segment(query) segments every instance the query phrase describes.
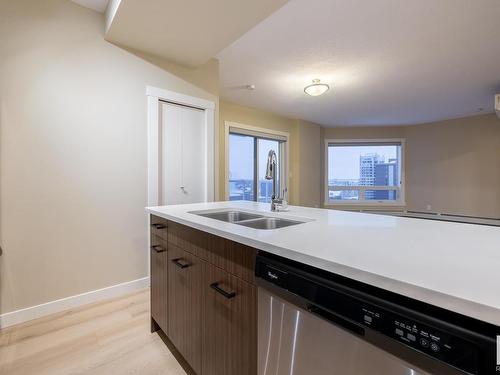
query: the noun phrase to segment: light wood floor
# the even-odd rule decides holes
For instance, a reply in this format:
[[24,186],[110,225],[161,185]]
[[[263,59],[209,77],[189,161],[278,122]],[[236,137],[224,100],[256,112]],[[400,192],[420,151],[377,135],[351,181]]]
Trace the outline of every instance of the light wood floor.
[[121,298],[98,303],[36,320],[0,331],[0,375],[49,375],[87,374],[120,375],[132,374],[145,375],[154,374],[185,375],[186,373],[158,335],[150,333],[149,289]]

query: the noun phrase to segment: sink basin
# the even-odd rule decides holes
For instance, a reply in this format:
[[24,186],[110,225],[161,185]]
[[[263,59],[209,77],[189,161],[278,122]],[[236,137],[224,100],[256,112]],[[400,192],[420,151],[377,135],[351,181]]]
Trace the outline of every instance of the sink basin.
[[256,229],[268,230],[277,229],[294,225],[301,224],[309,220],[302,221],[283,218],[265,216],[249,212],[241,211],[234,209],[225,209],[217,211],[213,210],[209,211],[191,211],[189,213],[204,217],[244,226]]
[[241,211],[219,211],[215,212],[197,213],[197,215],[214,219],[227,222],[234,223],[241,221],[253,219],[262,218],[262,215],[253,214]]
[[303,222],[285,219],[280,218],[262,217],[262,218],[251,220],[241,222],[237,222],[236,224],[256,229],[266,229],[264,230],[276,229],[286,227],[303,223]]

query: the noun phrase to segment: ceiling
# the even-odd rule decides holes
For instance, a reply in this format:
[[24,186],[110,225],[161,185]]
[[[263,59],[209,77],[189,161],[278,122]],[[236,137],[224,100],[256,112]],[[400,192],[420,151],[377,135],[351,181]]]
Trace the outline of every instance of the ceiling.
[[[384,125],[413,124],[493,112],[493,94],[500,91],[500,0],[422,0],[416,1],[386,0],[292,0],[217,55],[220,62],[221,95],[223,99],[328,126],[353,125]],[[319,97],[311,97],[304,94],[303,89],[315,77],[332,86],[329,92]],[[255,84],[256,90],[246,90],[245,85]]]
[[73,2],[93,10],[97,11],[101,13],[104,13],[107,7],[109,0],[72,0]]
[[208,1],[188,0],[121,0],[106,32],[105,39],[119,45],[162,57],[174,62],[193,67],[204,64],[219,52],[283,5],[288,0],[212,0]]

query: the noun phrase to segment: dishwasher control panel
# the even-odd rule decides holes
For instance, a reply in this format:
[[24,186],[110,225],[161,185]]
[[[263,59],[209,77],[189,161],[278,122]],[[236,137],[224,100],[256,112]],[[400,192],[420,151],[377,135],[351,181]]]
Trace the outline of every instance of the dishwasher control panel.
[[[489,374],[494,358],[495,343],[493,336],[488,332],[471,330],[476,326],[459,326],[444,321],[436,316],[412,309],[412,305],[403,299],[397,300],[385,300],[383,292],[379,295],[369,294],[364,289],[356,289],[357,284],[347,282],[343,285],[336,279],[321,278],[311,268],[304,267],[308,272],[296,268],[295,264],[284,264],[258,256],[256,267],[256,277],[279,288],[287,293],[301,297],[304,302],[304,309],[362,336],[367,329],[375,331],[425,355],[452,366],[469,374]],[[464,318],[459,317],[456,321],[460,321]]]
[[359,318],[356,320],[363,325],[386,335],[412,348],[457,367],[470,373],[476,373],[479,359],[478,354],[479,349],[472,343],[465,340],[460,337],[410,319],[404,316],[396,314],[386,310],[376,308],[372,306],[365,305],[359,307]]

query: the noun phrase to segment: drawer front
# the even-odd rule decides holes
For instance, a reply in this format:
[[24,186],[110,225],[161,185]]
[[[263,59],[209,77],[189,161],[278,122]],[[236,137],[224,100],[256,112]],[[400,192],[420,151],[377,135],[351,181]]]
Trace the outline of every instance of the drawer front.
[[169,243],[177,247],[202,259],[206,259],[207,243],[208,234],[190,227],[170,221],[169,223],[168,240]]
[[252,284],[255,284],[255,262],[257,250],[251,247],[197,230],[187,226],[169,221],[168,238],[169,243],[186,251],[214,265],[223,269],[231,274],[240,278]]
[[242,279],[252,284],[255,284],[255,275],[256,249],[250,247],[239,243],[222,238],[217,236],[209,235],[208,240],[208,245],[206,255],[206,260],[214,265],[223,269],[229,273]]
[[168,238],[168,221],[165,219],[157,216],[151,215],[150,218],[150,232],[152,236],[156,236],[162,238],[163,240],[167,240]]

